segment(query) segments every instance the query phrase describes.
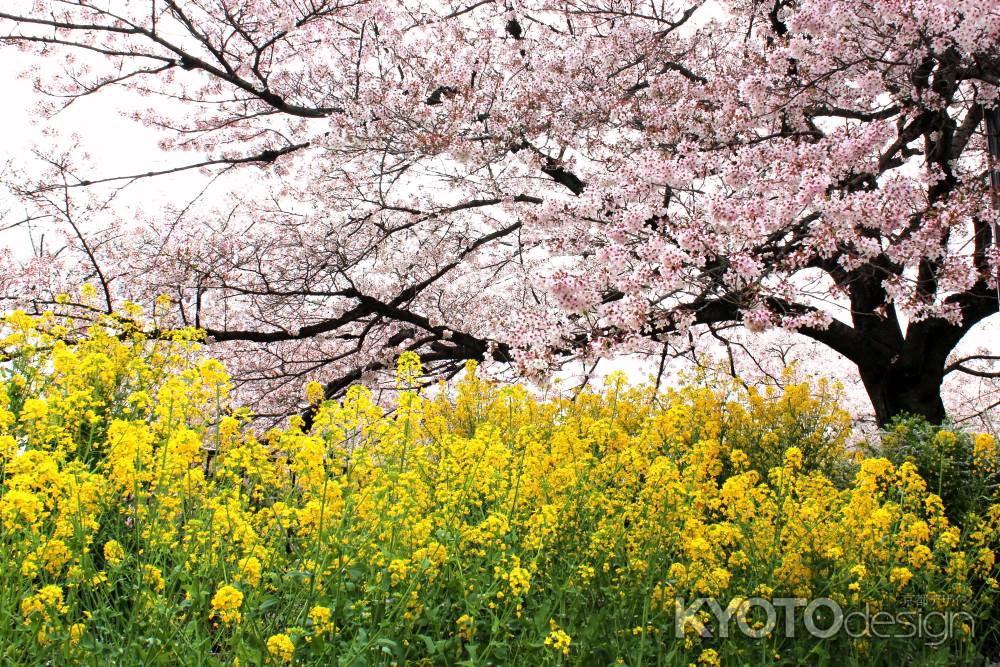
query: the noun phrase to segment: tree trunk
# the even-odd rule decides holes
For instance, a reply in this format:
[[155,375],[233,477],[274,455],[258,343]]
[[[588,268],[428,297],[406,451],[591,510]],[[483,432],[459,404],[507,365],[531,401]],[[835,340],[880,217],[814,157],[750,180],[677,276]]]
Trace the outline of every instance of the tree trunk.
[[874,408],[878,425],[884,428],[896,415],[909,414],[923,417],[933,424],[939,424],[947,417],[941,395],[941,387],[943,379],[943,368],[902,368],[897,365],[891,364],[873,368],[860,368],[860,375]]

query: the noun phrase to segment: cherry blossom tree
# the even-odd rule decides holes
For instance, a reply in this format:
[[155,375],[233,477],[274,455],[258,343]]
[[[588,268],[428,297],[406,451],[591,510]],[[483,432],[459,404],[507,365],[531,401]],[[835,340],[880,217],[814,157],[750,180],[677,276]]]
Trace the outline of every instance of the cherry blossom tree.
[[[62,246],[7,270],[11,298],[36,309],[48,307],[60,285],[89,279],[101,294],[89,307],[111,310],[125,298],[147,303],[162,293],[173,298],[169,321],[203,327],[265,413],[281,414],[305,378],[320,378],[332,396],[386,368],[401,349],[418,350],[432,375],[453,375],[467,357],[515,366],[522,373],[545,374],[567,359],[633,352],[665,356],[703,339],[720,340],[736,325],[753,334],[779,327],[815,341],[855,366],[880,424],[905,411],[943,420],[942,382],[949,372],[994,378],[995,348],[959,359],[953,354],[967,332],[998,311],[997,205],[1000,174],[994,169],[1000,78],[1000,7],[980,0],[729,0],[721,2],[613,0],[13,0],[0,9],[0,41],[61,66],[34,68],[41,112],[52,114],[83,97],[125,89],[136,94],[127,114],[160,133],[170,165],[129,174],[86,162],[68,141],[43,154],[46,168],[11,185],[33,219],[44,219],[64,230]],[[203,175],[206,189],[183,193],[169,209],[123,213],[123,186],[189,172]]]

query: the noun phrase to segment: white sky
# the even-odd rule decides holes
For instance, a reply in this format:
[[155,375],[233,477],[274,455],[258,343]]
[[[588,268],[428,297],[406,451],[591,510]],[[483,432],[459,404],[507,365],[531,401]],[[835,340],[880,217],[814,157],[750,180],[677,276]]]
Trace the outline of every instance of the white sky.
[[[30,80],[19,76],[19,72],[31,67],[52,65],[11,49],[4,49],[0,69],[0,89],[7,93],[0,110],[0,171],[6,165],[28,169],[37,168],[38,160],[31,152],[33,146],[65,146],[77,135],[90,157],[90,164],[79,176],[91,179],[142,172],[183,164],[192,156],[164,154],[157,145],[159,134],[120,114],[119,109],[128,108],[131,94],[120,89],[102,90],[99,94],[78,99],[51,119],[40,118],[32,110],[39,97]],[[178,202],[177,193],[190,192],[202,178],[195,172],[162,178],[141,180],[129,186],[126,201],[140,201],[153,211],[159,205]],[[22,228],[0,233],[0,242],[22,257],[31,252],[26,229]],[[6,193],[0,192],[0,228],[23,216],[23,209],[16,200],[2,198]]]

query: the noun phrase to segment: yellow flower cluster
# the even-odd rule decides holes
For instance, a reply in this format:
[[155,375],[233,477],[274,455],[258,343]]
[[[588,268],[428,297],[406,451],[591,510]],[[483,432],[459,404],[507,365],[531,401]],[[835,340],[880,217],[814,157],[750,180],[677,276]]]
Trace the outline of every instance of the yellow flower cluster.
[[125,558],[125,553],[120,543],[116,540],[110,540],[104,545],[103,552],[104,556],[107,563],[113,566],[121,565]]
[[270,637],[267,641],[266,646],[269,654],[277,663],[291,663],[295,648],[291,638],[286,634],[277,634]]
[[462,614],[456,621],[456,625],[458,628],[458,634],[466,641],[471,641],[475,633],[475,622],[473,618],[467,614]]
[[[479,378],[473,363],[455,389],[426,395],[415,389],[421,370],[414,354],[401,357],[396,405],[386,412],[363,387],[352,387],[342,402],[325,401],[320,385],[306,390],[315,411],[310,430],[294,417],[284,429],[256,430],[247,413],[231,405],[229,380],[220,363],[200,356],[196,331],[149,339],[110,317],[82,332],[51,314],[36,320],[17,313],[4,319],[1,345],[8,360],[0,384],[0,516],[4,590],[20,592],[8,614],[23,620],[0,642],[37,658],[40,644],[64,646],[72,663],[180,662],[185,646],[211,647],[214,659],[251,664],[340,660],[344,663],[451,664],[457,661],[530,664],[587,656],[603,664],[646,659],[663,664],[714,664],[745,653],[691,636],[671,646],[676,597],[828,597],[845,604],[889,608],[911,593],[988,604],[993,588],[1000,505],[988,506],[959,529],[912,464],[857,456],[848,450],[849,418],[834,402],[835,388],[800,384],[772,393],[701,381],[660,394],[612,375],[603,390],[539,400],[524,386],[496,386]],[[983,435],[975,440],[979,465],[996,465],[995,440]],[[836,649],[863,655],[864,640]]]
[[244,596],[242,592],[230,585],[225,585],[220,587],[213,597],[211,603],[212,608],[223,623],[238,623],[243,619],[239,609],[243,602]]
[[551,631],[544,641],[544,645],[555,651],[564,655],[569,655],[572,641],[570,636],[555,623],[551,621]]
[[63,589],[56,585],[45,585],[37,593],[26,598],[21,603],[21,612],[26,621],[30,621],[33,615],[37,615],[46,620],[50,620],[52,615],[64,614],[69,609],[64,603]]
[[310,610],[308,616],[313,628],[313,635],[322,635],[334,633],[336,629],[332,621],[332,610],[328,607],[316,605]]

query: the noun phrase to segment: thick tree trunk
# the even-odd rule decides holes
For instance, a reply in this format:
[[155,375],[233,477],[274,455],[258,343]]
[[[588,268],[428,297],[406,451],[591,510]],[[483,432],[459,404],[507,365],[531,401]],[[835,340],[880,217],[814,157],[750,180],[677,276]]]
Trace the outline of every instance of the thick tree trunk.
[[[885,427],[896,415],[907,414],[919,416],[939,425],[947,416],[941,394],[948,358],[965,334],[978,322],[997,311],[997,293],[984,279],[965,292],[949,296],[946,300],[962,310],[960,323],[933,317],[912,321],[904,328],[893,303],[888,303],[883,283],[884,276],[892,273],[894,267],[889,263],[862,268],[841,278],[851,297],[853,329],[849,334],[838,330],[836,339],[825,341],[856,364],[872,404],[879,427]],[[926,263],[922,265],[924,290],[931,296],[938,290],[933,267]],[[982,253],[993,236],[984,232],[983,238],[977,238],[977,253]]]
[[943,379],[943,368],[903,368],[893,365],[879,367],[859,368],[861,377],[873,406],[879,426],[884,428],[896,415],[907,414],[921,416],[935,424],[939,424],[947,417],[941,395],[941,387]]

